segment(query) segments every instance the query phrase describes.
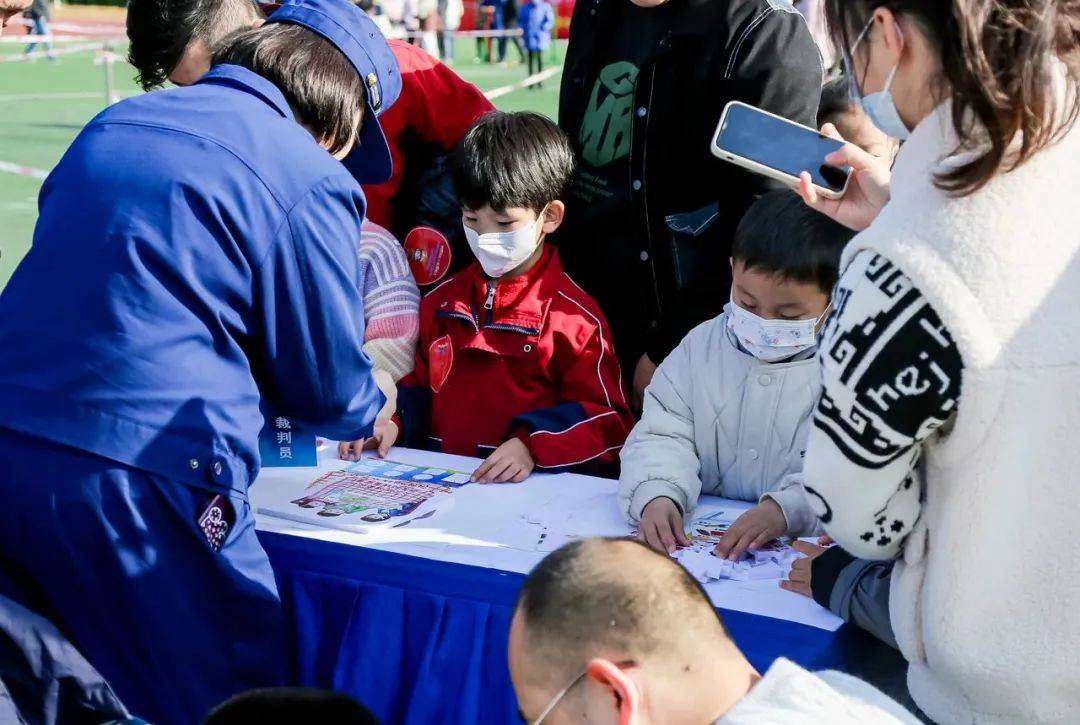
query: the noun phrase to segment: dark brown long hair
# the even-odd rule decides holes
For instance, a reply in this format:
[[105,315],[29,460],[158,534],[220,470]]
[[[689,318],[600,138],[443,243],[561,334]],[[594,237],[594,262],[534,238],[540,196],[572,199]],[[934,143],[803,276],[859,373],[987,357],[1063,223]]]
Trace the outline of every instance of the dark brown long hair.
[[274,83],[283,94],[301,122],[313,132],[319,142],[333,154],[343,151],[356,141],[363,121],[365,105],[364,90],[359,75],[345,55],[327,40],[305,27],[293,24],[273,23],[235,34],[215,55],[213,65],[226,63],[243,66]]
[[[1080,0],[825,0],[825,12],[831,35],[838,48],[850,51],[855,38],[878,7],[885,7],[895,14],[913,20],[938,52],[943,70],[942,94],[952,99],[951,119],[959,140],[959,151],[976,151],[973,158],[936,174],[936,186],[959,197],[976,192],[998,174],[1011,171],[1060,138],[1075,124],[1080,108]],[[1069,91],[1063,96],[1055,92],[1050,57],[1058,57],[1066,67]]]

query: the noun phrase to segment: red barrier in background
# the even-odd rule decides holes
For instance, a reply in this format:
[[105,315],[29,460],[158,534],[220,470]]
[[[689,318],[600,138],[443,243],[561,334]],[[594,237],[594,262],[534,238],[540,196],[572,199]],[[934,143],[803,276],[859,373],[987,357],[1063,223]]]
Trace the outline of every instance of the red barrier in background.
[[[575,0],[550,0],[556,11],[556,18],[557,38],[562,39],[568,39],[570,21],[573,11]],[[465,12],[460,26],[460,30],[470,30],[481,29],[477,23],[477,7],[481,4],[479,0],[464,0],[463,4]]]

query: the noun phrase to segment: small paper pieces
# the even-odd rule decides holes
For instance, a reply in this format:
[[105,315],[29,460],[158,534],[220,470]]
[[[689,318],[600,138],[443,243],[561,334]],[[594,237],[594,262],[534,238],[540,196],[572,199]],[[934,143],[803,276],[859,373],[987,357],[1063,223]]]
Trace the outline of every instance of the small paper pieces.
[[793,561],[803,556],[786,545],[778,543],[768,549],[749,552],[739,561],[731,561],[712,555],[712,545],[699,544],[676,551],[674,556],[695,578],[704,583],[710,581],[725,579],[740,581],[786,578]]
[[738,581],[778,579],[786,578],[793,561],[802,556],[781,540],[774,540],[755,550],[747,551],[739,561],[731,561],[714,556],[712,552],[726,533],[731,523],[741,512],[720,509],[703,516],[694,517],[686,527],[686,533],[691,542],[690,546],[677,550],[673,555],[693,576],[703,583],[724,579]]

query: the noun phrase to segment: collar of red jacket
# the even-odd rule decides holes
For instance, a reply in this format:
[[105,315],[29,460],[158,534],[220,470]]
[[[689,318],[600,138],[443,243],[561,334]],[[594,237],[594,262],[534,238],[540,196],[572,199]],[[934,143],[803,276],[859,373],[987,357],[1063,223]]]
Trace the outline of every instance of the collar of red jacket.
[[486,311],[485,304],[492,284],[496,287],[490,321],[497,325],[506,325],[540,330],[552,293],[552,283],[563,275],[563,269],[556,250],[550,244],[546,244],[539,260],[526,274],[509,279],[493,281],[484,274],[478,262],[474,262],[467,270],[470,302],[483,322]]

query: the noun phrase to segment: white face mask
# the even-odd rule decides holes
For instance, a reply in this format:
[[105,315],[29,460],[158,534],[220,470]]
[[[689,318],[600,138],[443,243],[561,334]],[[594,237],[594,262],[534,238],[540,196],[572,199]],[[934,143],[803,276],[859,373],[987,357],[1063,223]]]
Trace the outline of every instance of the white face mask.
[[802,320],[766,320],[739,306],[732,299],[728,309],[727,324],[745,350],[763,362],[773,362],[791,357],[814,346],[816,342],[816,335],[819,324],[826,316],[831,306],[827,307],[820,317]]
[[512,231],[481,234],[463,224],[466,237],[472,251],[487,276],[494,278],[501,277],[518,267],[532,255],[539,243],[538,226],[543,223],[544,211],[542,210],[535,222]]
[[[898,68],[898,64],[889,71],[883,90],[863,95],[861,89],[856,89],[860,105],[873,124],[886,135],[899,140],[905,140],[910,135],[910,131],[900,116],[891,92],[891,87]],[[855,51],[868,34],[873,23],[872,19],[859,35],[852,47],[850,58],[854,57]],[[851,61],[845,57],[846,71],[855,88],[855,84]]]

